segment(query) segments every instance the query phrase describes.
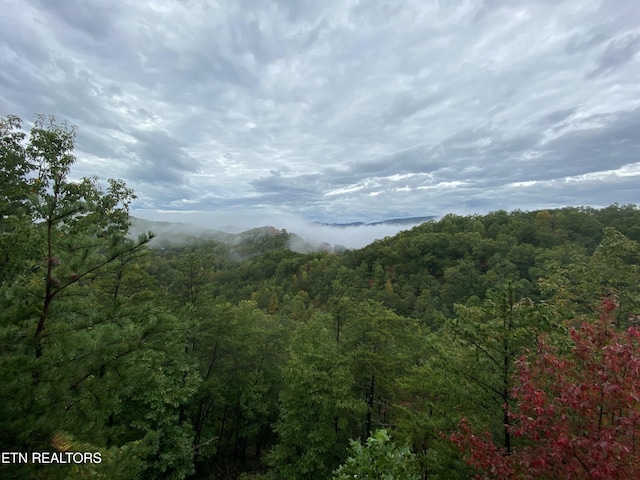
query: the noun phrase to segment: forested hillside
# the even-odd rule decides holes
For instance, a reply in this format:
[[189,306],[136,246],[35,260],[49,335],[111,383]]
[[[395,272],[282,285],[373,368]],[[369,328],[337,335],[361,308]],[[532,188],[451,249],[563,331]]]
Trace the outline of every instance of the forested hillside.
[[[194,236],[181,243],[154,240],[151,232],[132,238],[128,210],[136,195],[122,181],[71,177],[75,129],[42,116],[27,133],[16,116],[0,122],[0,323],[0,424],[1,478],[300,479],[392,478],[396,479],[542,478],[633,478],[640,474],[640,451],[635,434],[640,417],[640,210],[634,205],[614,205],[600,209],[577,207],[529,212],[517,211],[468,216],[447,215],[357,250],[297,253],[288,249],[295,234],[271,228],[257,229],[235,241]],[[89,460],[75,461],[74,452],[92,453]]]

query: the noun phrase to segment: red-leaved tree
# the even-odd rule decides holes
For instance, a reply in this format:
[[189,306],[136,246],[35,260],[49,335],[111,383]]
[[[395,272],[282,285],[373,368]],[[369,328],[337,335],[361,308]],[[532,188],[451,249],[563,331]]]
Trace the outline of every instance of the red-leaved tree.
[[640,479],[640,328],[633,325],[626,330],[619,328],[614,312],[618,306],[613,298],[604,298],[600,306],[599,317],[591,322],[585,322],[570,331],[572,346],[569,355],[561,356],[552,348],[543,344],[537,354],[522,358],[518,361],[513,396],[517,402],[517,409],[511,413],[513,436],[519,440],[509,455],[495,444],[488,434],[475,435],[465,419],[460,424],[460,431],[449,438],[464,452],[467,463],[482,472],[477,478],[515,479]]

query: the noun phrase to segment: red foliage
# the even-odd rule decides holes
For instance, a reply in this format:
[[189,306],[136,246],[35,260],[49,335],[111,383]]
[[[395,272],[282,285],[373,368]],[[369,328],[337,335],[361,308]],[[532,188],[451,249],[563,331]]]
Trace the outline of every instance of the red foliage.
[[479,437],[473,434],[466,421],[460,423],[460,432],[451,436],[451,441],[464,450],[468,464],[483,472],[482,478],[511,479],[640,479],[640,327],[634,326],[623,332],[615,325],[614,315],[617,304],[613,298],[603,298],[598,319],[590,323],[585,323],[570,332],[573,346],[570,354],[563,358],[546,345],[534,356],[518,360],[513,396],[518,403],[516,412],[510,414],[513,422],[512,434],[520,440],[509,455],[494,444],[488,434]]

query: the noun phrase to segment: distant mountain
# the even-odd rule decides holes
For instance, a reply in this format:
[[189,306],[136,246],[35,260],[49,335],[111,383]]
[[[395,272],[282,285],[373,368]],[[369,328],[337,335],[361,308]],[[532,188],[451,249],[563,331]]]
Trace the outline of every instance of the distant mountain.
[[[351,241],[355,232],[363,233],[366,229],[360,232],[356,228],[352,230],[348,227],[396,227],[398,230],[415,226],[433,220],[435,216],[397,218],[374,222],[330,223],[315,222],[316,226],[329,227],[323,232],[303,232],[304,238],[295,233],[291,233],[284,229],[280,230],[271,226],[258,227],[246,230],[224,226],[220,230],[178,222],[154,221],[131,217],[130,235],[134,238],[150,231],[156,234],[150,243],[152,248],[172,248],[204,241],[212,241],[225,244],[240,257],[244,258],[260,252],[278,248],[287,248],[295,252],[304,253],[315,251],[341,252],[347,248],[339,244]],[[366,244],[373,240],[368,239],[361,244]]]
[[271,250],[288,249],[299,252],[308,252],[320,250],[332,250],[331,244],[323,243],[316,244],[310,243],[293,233],[289,233],[284,229],[280,230],[272,226],[257,227],[237,233],[232,233],[206,228],[184,223],[146,220],[130,216],[131,223],[130,236],[135,237],[152,231],[156,235],[150,242],[150,246],[154,248],[168,248],[191,244],[204,241],[212,241],[227,244],[235,257],[244,258]]
[[151,242],[151,246],[165,246],[184,243],[191,241],[200,239],[211,240],[227,243],[233,243],[236,235],[225,232],[184,223],[160,221],[153,221],[134,217],[130,217],[131,222],[130,235],[134,237],[151,231],[157,235]]
[[437,217],[433,215],[431,216],[399,218],[390,219],[374,222],[367,222],[369,223],[362,222],[340,223],[331,223],[315,222],[319,225],[342,228],[351,227],[367,226],[390,225],[416,225],[424,223],[437,218]]

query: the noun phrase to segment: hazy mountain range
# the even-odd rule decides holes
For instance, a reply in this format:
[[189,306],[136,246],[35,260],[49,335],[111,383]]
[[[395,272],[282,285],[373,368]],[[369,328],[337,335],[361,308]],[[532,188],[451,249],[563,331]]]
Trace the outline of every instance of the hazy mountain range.
[[344,228],[345,227],[373,226],[384,225],[391,225],[398,226],[407,225],[405,226],[416,225],[438,218],[432,215],[431,216],[401,218],[386,219],[382,221],[370,222],[367,223],[363,222],[339,223],[328,223],[316,222],[319,225]]
[[288,237],[290,250],[305,252],[317,250],[329,250],[362,247],[378,238],[388,236],[436,218],[435,216],[425,216],[423,217],[396,218],[373,222],[329,223],[316,222],[305,224],[296,224],[291,232],[284,228],[279,229],[272,226],[263,226],[250,229],[227,225],[217,227],[199,226],[187,223],[148,220],[131,216],[131,235],[135,237],[152,230],[156,236],[149,245],[158,248],[173,246],[198,240],[211,240],[233,245],[242,244],[260,237],[286,233]]

